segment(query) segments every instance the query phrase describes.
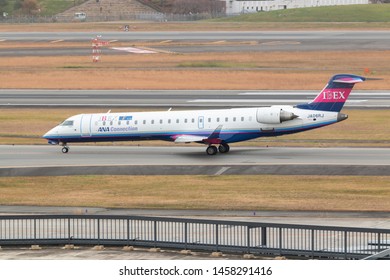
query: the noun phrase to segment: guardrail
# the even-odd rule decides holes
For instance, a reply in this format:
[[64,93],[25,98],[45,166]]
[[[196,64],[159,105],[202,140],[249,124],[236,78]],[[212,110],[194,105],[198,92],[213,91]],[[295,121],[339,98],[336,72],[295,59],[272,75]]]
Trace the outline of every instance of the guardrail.
[[343,259],[362,259],[390,248],[390,229],[378,229],[320,226],[281,224],[210,220],[130,216],[82,215],[18,215],[16,216],[0,216],[0,246],[31,245],[64,245],[68,244],[85,245],[137,246],[200,250],[258,254],[299,256],[308,258],[323,257]]

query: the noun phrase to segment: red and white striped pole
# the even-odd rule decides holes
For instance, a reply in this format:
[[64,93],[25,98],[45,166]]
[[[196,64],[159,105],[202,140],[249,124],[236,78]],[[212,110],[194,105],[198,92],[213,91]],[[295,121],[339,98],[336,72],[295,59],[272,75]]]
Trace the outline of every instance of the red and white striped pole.
[[97,35],[96,38],[92,39],[92,61],[94,62],[98,62],[100,59],[101,51],[100,47],[103,46],[108,45],[109,43],[109,42],[101,40],[101,36]]

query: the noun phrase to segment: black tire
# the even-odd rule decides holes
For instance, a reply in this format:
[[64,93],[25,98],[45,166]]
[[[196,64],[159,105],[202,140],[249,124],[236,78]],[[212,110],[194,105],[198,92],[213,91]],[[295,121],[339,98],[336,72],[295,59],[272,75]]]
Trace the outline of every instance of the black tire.
[[228,153],[230,149],[230,146],[228,144],[224,143],[220,145],[219,145],[218,149],[220,153]]
[[68,147],[63,147],[62,149],[62,153],[68,153],[69,149]]
[[217,147],[213,146],[208,146],[206,150],[206,153],[209,155],[215,155],[218,151]]

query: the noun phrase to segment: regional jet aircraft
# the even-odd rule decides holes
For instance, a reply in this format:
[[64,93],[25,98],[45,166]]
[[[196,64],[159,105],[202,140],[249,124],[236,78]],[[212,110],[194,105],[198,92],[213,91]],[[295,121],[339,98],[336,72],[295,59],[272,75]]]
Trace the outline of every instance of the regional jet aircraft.
[[207,145],[206,154],[212,155],[229,152],[229,144],[261,137],[268,137],[296,133],[325,126],[345,120],[348,116],[340,112],[354,85],[367,79],[363,77],[349,74],[339,74],[332,77],[326,86],[311,102],[294,106],[278,106],[251,108],[237,108],[231,109],[143,112],[83,114],[72,116],[46,133],[43,138],[47,139],[49,144],[61,145],[63,154],[69,151],[68,143],[79,142],[127,141],[144,140],[163,140],[178,143],[188,143],[192,142]]

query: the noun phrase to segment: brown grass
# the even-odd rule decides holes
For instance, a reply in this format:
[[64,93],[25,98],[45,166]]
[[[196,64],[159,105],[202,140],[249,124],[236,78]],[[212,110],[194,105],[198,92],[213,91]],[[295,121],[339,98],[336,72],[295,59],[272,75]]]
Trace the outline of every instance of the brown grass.
[[281,210],[350,211],[390,211],[390,182],[387,177],[319,176],[246,176],[244,181],[241,176],[74,176],[52,177],[6,177],[0,178],[0,205],[17,205],[103,207],[190,209],[263,210]]
[[368,76],[384,78],[384,80],[369,82],[359,85],[358,89],[390,89],[390,51],[367,51],[363,52],[298,52],[294,53],[284,52],[223,53],[189,54],[167,54],[163,53],[148,55],[142,55],[132,54],[120,56],[103,54],[101,62],[93,63],[90,56],[28,57],[0,57],[0,72],[1,88],[37,88],[86,89],[317,89],[321,89],[326,81],[335,73],[344,72],[366,75],[365,70],[370,69]]

